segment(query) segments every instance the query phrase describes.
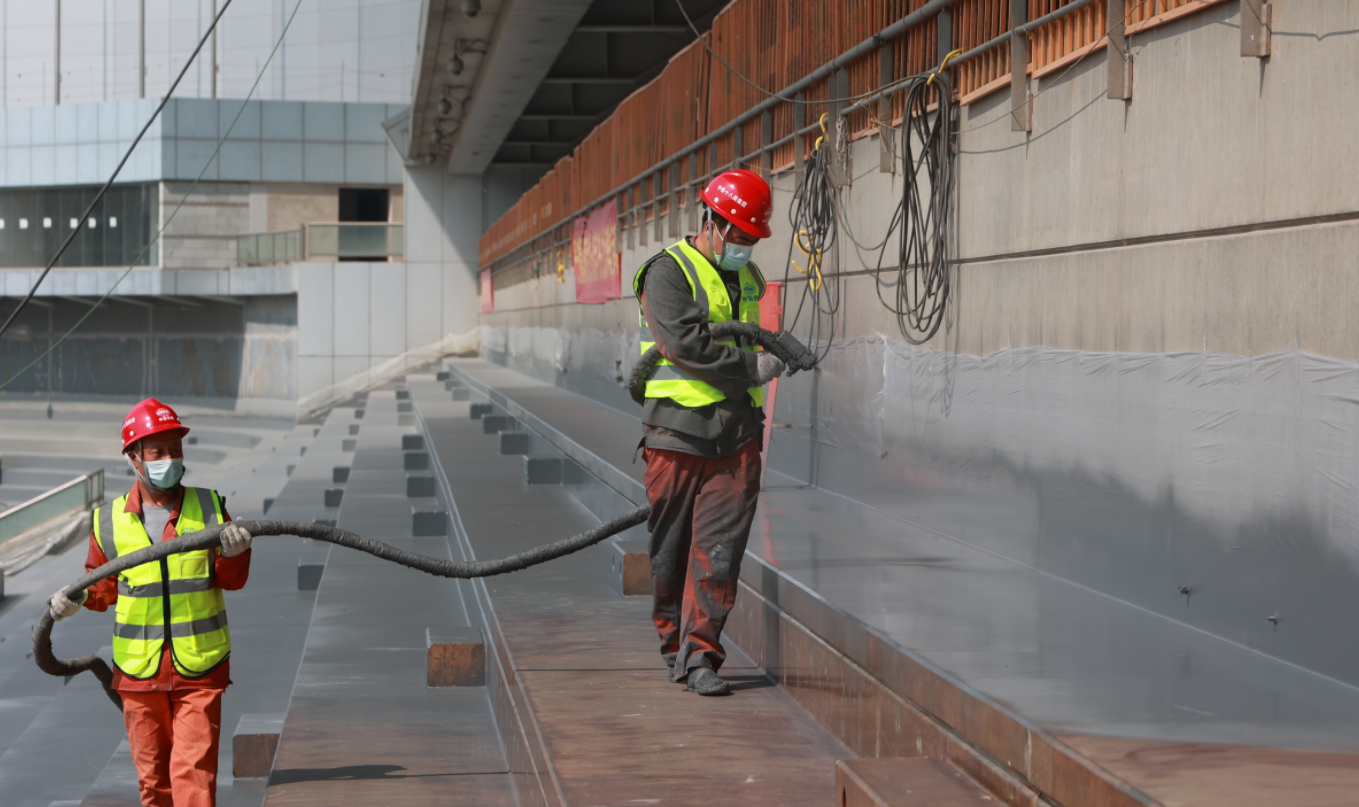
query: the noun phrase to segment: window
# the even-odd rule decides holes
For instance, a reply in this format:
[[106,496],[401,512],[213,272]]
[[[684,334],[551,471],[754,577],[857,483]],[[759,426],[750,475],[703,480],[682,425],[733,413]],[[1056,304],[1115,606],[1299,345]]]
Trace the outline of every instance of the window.
[[[155,265],[159,261],[157,248],[151,241],[159,208],[159,186],[155,183],[114,184],[91,211],[81,227],[82,217],[99,191],[99,186],[78,186],[35,188],[0,188],[0,219],[18,223],[17,227],[0,228],[0,269],[41,267],[51,260],[66,239],[71,237],[71,243],[57,264],[61,267],[127,267],[135,262],[141,265]],[[70,229],[59,226],[57,222],[66,222]]]

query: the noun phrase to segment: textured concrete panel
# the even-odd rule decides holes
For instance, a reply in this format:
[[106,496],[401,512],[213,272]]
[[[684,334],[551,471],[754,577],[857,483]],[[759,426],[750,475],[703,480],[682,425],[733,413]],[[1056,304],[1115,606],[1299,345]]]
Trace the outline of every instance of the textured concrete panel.
[[[339,263],[330,265],[334,274],[333,308],[334,322],[334,336],[333,349],[336,356],[353,357],[368,357],[372,352],[370,348],[370,330],[373,320],[372,315],[370,265],[365,263]],[[353,373],[336,372],[340,379]],[[368,369],[366,362],[354,372]]]
[[343,104],[327,102],[309,102],[304,102],[303,123],[303,138],[310,143],[331,142],[343,142],[345,138],[344,120],[345,116],[345,108]]
[[261,116],[261,136],[264,140],[299,141],[303,140],[303,103],[298,101],[271,101],[262,105]]
[[261,142],[261,171],[262,177],[274,182],[299,182],[304,179],[303,158],[304,145],[300,142],[290,142],[268,140]]
[[370,263],[370,285],[368,292],[370,298],[371,324],[369,351],[373,356],[394,356],[402,354],[412,346],[407,342],[404,326],[408,316],[406,305],[406,266],[400,263]]

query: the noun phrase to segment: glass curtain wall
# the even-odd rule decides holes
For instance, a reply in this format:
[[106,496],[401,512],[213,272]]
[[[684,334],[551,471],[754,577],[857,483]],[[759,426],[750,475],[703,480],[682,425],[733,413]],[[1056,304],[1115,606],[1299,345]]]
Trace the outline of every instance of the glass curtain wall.
[[[155,183],[113,185],[91,214],[84,229],[80,232],[57,265],[61,267],[126,267],[132,265],[157,265],[158,258],[155,246],[141,254],[153,236],[159,207],[159,186]],[[0,188],[0,269],[45,267],[98,192],[98,185],[51,188]]]

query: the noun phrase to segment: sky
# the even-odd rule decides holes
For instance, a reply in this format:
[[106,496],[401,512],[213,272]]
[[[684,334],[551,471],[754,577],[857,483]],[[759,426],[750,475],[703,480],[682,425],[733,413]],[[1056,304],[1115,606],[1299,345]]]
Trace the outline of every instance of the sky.
[[[302,0],[297,16],[271,66],[266,70],[255,97],[264,99],[404,103],[410,100],[421,0]],[[61,104],[75,104],[138,98],[139,0],[61,0]],[[57,0],[0,0],[0,105],[7,107],[45,106],[55,103]],[[233,0],[217,30],[218,98],[245,98],[298,0]],[[214,2],[220,10],[227,0],[146,0],[146,97],[162,97],[211,22]],[[184,78],[175,97],[211,97],[213,88],[209,43]]]

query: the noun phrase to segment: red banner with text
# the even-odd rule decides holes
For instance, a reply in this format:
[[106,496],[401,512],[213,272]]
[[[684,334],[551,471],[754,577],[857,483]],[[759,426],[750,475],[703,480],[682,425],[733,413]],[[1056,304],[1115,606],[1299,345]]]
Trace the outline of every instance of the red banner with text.
[[621,297],[621,255],[617,248],[617,199],[612,199],[586,216],[576,218],[572,223],[571,246],[576,286],[576,302],[581,303],[601,303]]
[[494,312],[494,298],[492,270],[488,268],[480,271],[480,309],[481,313],[485,314]]

